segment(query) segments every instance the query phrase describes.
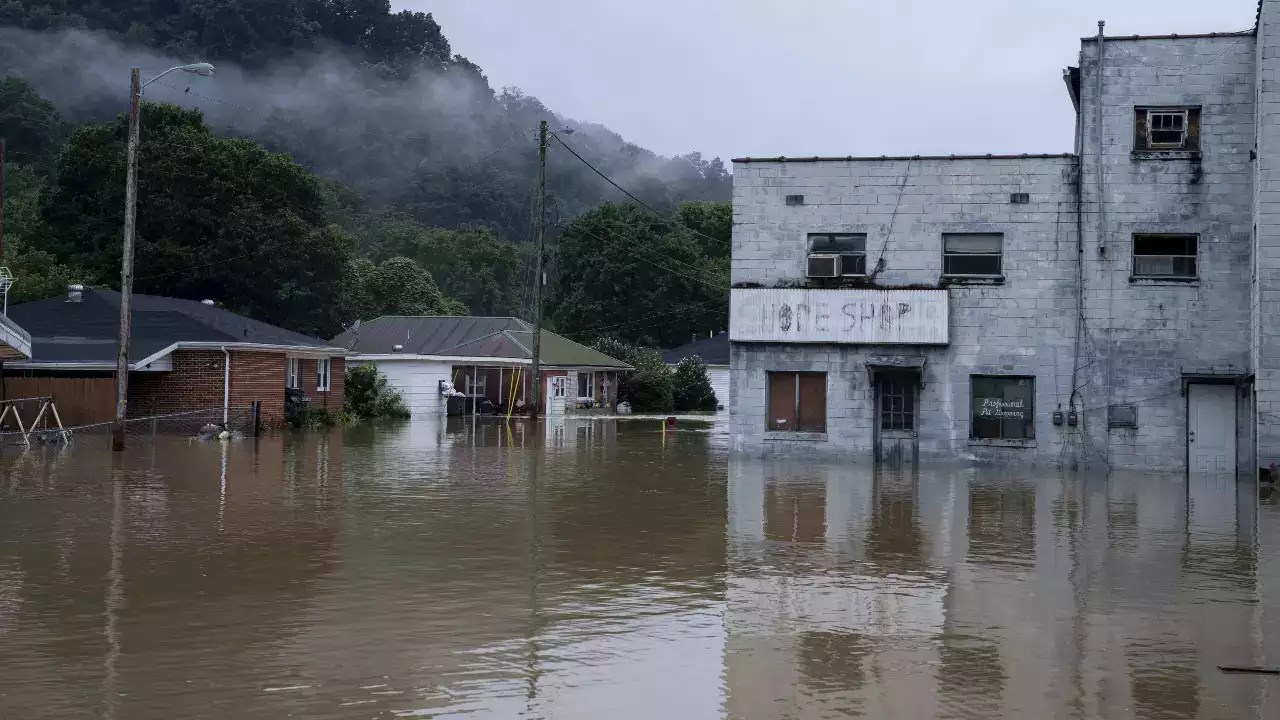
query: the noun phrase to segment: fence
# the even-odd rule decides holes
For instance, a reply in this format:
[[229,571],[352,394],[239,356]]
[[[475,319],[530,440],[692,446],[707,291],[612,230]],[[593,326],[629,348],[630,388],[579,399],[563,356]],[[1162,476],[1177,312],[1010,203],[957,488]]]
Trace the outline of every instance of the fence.
[[[15,375],[6,375],[4,382],[5,398],[50,397],[63,402],[58,408],[65,426],[82,426],[111,421],[114,417],[116,405],[115,380],[111,377],[26,377]],[[3,430],[12,430],[16,427],[6,426]]]
[[[177,437],[198,437],[211,435],[224,429],[244,435],[254,435],[259,427],[259,406],[255,404],[230,408],[225,426],[223,424],[223,411],[221,407],[146,417],[128,419],[125,424],[127,439],[139,439],[162,436]],[[27,433],[4,431],[0,433],[0,444],[22,444],[38,442],[50,443],[98,437],[110,438],[113,422],[101,422],[76,426],[64,422],[65,432],[61,434],[47,417],[38,428],[27,428]]]

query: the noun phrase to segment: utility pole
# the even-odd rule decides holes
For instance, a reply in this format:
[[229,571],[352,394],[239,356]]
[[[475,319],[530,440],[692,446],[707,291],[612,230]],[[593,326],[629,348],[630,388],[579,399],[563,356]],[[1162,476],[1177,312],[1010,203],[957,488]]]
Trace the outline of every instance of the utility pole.
[[139,137],[141,83],[140,78],[140,68],[131,68],[130,104],[127,155],[125,212],[122,259],[122,274],[120,294],[120,313],[119,344],[116,369],[116,410],[112,433],[112,451],[123,451],[125,446],[129,351],[131,332],[131,301],[133,277],[137,179],[136,174]]
[[539,167],[539,177],[535,224],[536,242],[536,268],[534,302],[534,331],[532,349],[532,365],[533,399],[531,418],[536,421],[541,410],[542,394],[542,383],[540,350],[543,315],[544,255],[544,242],[546,194],[546,162],[548,143],[548,122],[544,120],[540,122]]
[[4,224],[5,186],[6,142],[4,138],[0,138],[0,261],[4,256],[5,227]]

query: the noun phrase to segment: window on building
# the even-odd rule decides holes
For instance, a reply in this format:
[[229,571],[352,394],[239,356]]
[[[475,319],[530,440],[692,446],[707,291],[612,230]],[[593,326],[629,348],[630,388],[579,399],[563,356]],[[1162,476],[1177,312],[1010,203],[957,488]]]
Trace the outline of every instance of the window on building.
[[809,256],[839,256],[839,276],[864,276],[866,272],[866,234],[841,234],[822,233],[809,235]]
[[1132,278],[1140,278],[1182,280],[1192,280],[1197,278],[1197,256],[1198,236],[1187,234],[1134,234],[1133,239],[1133,259]]
[[818,433],[826,431],[826,373],[816,372],[768,372],[768,406],[767,429],[773,431],[813,432]]
[[328,358],[322,358],[317,361],[317,391],[326,392],[330,390],[330,380],[331,360]]
[[301,387],[300,382],[300,360],[297,358],[287,358],[286,363],[286,388],[293,389],[298,389]]
[[1034,378],[1023,376],[989,376],[973,375],[971,379],[971,426],[970,437],[976,439],[1034,439]]
[[1140,107],[1135,109],[1135,151],[1188,150],[1199,150],[1199,126],[1200,112],[1199,108],[1174,107]]
[[577,375],[577,397],[582,398],[594,398],[594,377],[592,372],[579,372]]
[[469,372],[464,369],[465,377],[465,394],[471,396],[482,396],[486,395],[487,389],[487,373],[482,370],[473,370]]
[[955,277],[1002,277],[1002,257],[1003,235],[998,233],[965,234],[957,233],[943,233],[943,275]]
[[878,389],[880,401],[880,430],[897,430],[910,431],[915,429],[914,419],[916,402],[916,392],[919,385],[919,376],[911,374],[885,374],[878,379]]

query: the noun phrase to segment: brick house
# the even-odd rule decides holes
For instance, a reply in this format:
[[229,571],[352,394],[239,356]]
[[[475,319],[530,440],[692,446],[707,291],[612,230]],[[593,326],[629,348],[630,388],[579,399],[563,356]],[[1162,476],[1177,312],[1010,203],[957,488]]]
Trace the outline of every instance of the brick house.
[[[193,410],[222,408],[226,414],[260,401],[262,422],[267,427],[279,427],[284,421],[286,388],[294,388],[314,406],[340,412],[344,402],[345,350],[324,341],[263,323],[223,310],[212,303],[135,294],[127,413],[132,419]],[[21,304],[10,309],[9,316],[32,335],[31,357],[4,364],[4,397],[53,396],[66,425],[77,425],[108,421],[114,416],[115,370],[119,315],[119,292],[70,287],[66,296]]]

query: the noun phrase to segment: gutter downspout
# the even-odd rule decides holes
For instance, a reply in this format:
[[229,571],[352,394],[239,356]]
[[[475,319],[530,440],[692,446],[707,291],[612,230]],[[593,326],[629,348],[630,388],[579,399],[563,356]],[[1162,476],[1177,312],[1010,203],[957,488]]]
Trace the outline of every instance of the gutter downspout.
[[[1096,109],[1096,159],[1098,218],[1098,251],[1100,263],[1108,259],[1107,219],[1105,198],[1104,143],[1104,114],[1103,110],[1104,78],[1104,37],[1105,21],[1098,20],[1096,83],[1095,103]],[[1106,392],[1107,406],[1111,405],[1113,388],[1110,337],[1112,323],[1108,322],[1107,332],[1106,357],[1104,363],[1104,391]],[[1113,274],[1108,272],[1108,304],[1110,317],[1114,295]],[[1110,470],[1111,444],[1111,432],[1105,432],[1106,454],[1104,460]],[[1081,430],[1087,435],[1089,429],[1081,412]]]
[[222,422],[224,429],[229,420],[229,392],[230,374],[231,356],[229,351],[226,347],[222,347],[225,356],[224,367],[224,382],[223,405],[223,411]]

